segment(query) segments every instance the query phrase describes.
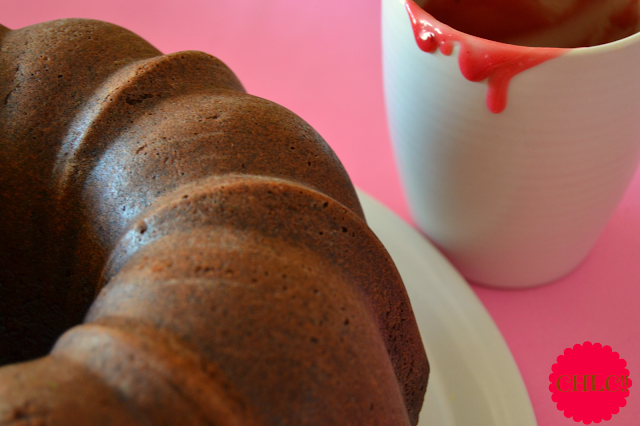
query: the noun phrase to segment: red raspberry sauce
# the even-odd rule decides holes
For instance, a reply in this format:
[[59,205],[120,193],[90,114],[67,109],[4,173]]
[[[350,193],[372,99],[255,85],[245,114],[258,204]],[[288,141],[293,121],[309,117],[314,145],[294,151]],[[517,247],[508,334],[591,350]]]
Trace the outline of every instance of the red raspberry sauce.
[[511,45],[484,39],[463,33],[437,21],[411,0],[406,0],[406,7],[410,17],[415,38],[419,48],[425,52],[432,53],[439,49],[443,55],[451,55],[455,43],[459,44],[460,48],[458,60],[460,69],[464,77],[471,81],[476,82],[487,80],[488,88],[486,103],[489,110],[494,113],[500,113],[505,109],[507,102],[508,87],[511,80],[517,74],[546,61],[562,55],[570,49],[530,47]]

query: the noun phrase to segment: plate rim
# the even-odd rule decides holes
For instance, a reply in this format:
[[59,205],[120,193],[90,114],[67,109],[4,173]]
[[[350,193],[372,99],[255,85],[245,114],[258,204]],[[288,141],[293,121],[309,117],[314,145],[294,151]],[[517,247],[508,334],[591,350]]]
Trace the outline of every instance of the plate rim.
[[[475,426],[485,425],[508,426],[512,425],[538,426],[529,395],[517,365],[506,342],[487,310],[466,281],[432,243],[414,228],[381,203],[360,188],[356,188],[367,222],[372,230],[387,249],[403,278],[425,346],[432,369],[425,404],[432,412],[435,408],[440,413],[430,413],[447,424],[458,426],[467,424],[465,410],[477,404],[484,405],[486,419],[478,418],[473,420]],[[476,385],[475,390],[470,383],[446,384],[446,378],[460,375],[456,365],[465,370]],[[418,272],[424,273],[430,279],[419,282],[411,276]],[[423,309],[425,289],[428,289],[429,309]],[[448,328],[440,342],[435,341],[434,334],[442,334],[443,328]],[[440,322],[440,330],[430,330],[429,324]],[[449,365],[451,359],[457,359],[465,364]],[[423,412],[419,425],[431,420],[425,417]]]

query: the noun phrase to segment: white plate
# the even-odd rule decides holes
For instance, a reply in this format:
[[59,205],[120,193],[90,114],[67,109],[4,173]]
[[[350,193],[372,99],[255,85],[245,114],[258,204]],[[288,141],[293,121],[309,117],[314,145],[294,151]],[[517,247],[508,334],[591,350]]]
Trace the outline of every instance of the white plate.
[[465,281],[433,245],[409,225],[385,207],[360,190],[359,195],[369,225],[385,246],[396,264],[406,286],[431,366],[431,372],[425,402],[418,426],[434,425],[449,426],[537,426],[536,420],[527,391],[517,366],[502,336],[484,307]]

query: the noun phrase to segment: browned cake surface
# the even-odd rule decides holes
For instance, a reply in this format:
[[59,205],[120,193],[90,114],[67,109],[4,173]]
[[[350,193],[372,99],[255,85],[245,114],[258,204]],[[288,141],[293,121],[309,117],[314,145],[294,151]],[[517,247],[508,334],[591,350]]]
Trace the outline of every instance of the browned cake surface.
[[42,424],[375,425],[415,425],[426,387],[428,364],[404,287],[388,254],[367,227],[355,191],[337,157],[313,129],[293,113],[269,101],[246,94],[236,76],[218,59],[198,51],[163,55],[145,41],[118,26],[90,20],[60,20],[12,31],[0,26],[0,245],[0,364],[20,363],[0,368],[0,424]]

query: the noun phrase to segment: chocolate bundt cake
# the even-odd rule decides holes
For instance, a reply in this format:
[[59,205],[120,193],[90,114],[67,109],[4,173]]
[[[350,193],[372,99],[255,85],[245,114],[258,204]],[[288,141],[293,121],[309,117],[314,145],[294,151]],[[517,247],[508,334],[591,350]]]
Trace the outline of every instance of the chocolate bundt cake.
[[98,21],[73,19],[49,22],[13,31],[0,27],[0,365],[0,425],[416,425],[424,395],[429,367],[405,289],[387,252],[366,225],[354,188],[335,154],[312,128],[293,113],[269,101],[246,94],[236,76],[216,57],[193,51],[165,55],[126,29]]

